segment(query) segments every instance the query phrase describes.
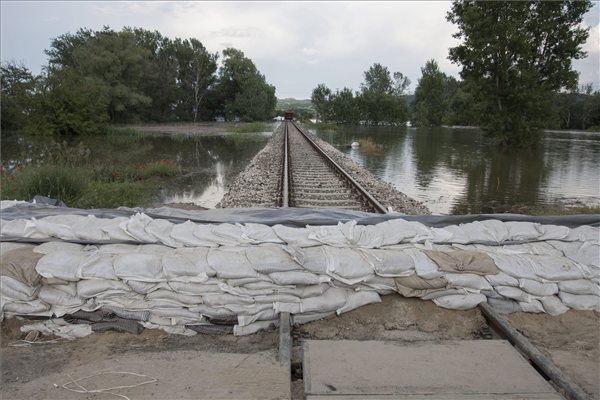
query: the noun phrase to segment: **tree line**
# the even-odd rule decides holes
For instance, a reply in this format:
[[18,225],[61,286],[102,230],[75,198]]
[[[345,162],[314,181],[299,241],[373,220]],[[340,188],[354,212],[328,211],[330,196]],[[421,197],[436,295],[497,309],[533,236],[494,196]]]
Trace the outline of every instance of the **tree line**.
[[313,90],[311,99],[319,117],[325,121],[344,123],[381,124],[400,124],[410,120],[413,125],[422,126],[461,125],[477,125],[504,146],[526,147],[537,144],[542,128],[580,129],[598,129],[600,125],[600,91],[593,92],[590,85],[578,86],[578,73],[572,69],[572,60],[584,58],[587,54],[581,49],[589,34],[588,30],[581,27],[583,16],[591,7],[591,2],[566,0],[549,2],[544,1],[498,2],[455,0],[446,19],[458,26],[458,32],[452,36],[462,41],[458,45],[449,49],[449,59],[462,67],[459,80],[441,72],[436,60],[429,60],[421,69],[421,75],[412,98],[405,93],[406,87],[399,91],[401,85],[395,84],[387,68],[376,63],[364,73],[365,81],[356,94],[347,88],[333,92],[322,83]]
[[2,129],[22,129],[39,134],[82,134],[99,132],[105,123],[157,122],[211,120],[221,117],[227,120],[239,119],[245,121],[265,120],[273,117],[276,103],[275,87],[269,84],[252,61],[239,49],[227,48],[221,54],[209,52],[198,39],[169,39],[158,32],[137,28],[127,28],[117,32],[107,27],[100,30],[81,29],[74,34],[66,33],[52,40],[50,48],[45,51],[49,62],[37,76],[24,66],[11,61],[1,65]]

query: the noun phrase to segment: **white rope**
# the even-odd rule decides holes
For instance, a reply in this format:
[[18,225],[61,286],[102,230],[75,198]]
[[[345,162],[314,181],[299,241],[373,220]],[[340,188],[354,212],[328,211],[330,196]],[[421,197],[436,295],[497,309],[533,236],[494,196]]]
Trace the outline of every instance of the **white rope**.
[[[62,388],[77,393],[104,393],[120,397],[126,400],[131,400],[127,396],[120,394],[111,392],[111,391],[129,388],[134,388],[143,385],[156,382],[158,381],[158,379],[147,375],[123,371],[105,371],[107,372],[102,372],[76,379],[73,379],[69,374],[68,377],[72,380],[61,385]],[[131,375],[140,377],[150,378],[143,382],[133,385],[124,385],[101,389],[88,389],[81,385],[79,382],[83,380],[106,374],[118,374]],[[75,385],[80,390],[68,387],[70,385]]]

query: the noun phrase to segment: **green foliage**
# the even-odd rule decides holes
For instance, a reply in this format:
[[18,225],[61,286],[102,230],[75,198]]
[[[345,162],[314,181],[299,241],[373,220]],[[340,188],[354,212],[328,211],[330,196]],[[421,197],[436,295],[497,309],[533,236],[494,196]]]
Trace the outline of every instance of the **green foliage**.
[[0,101],[1,107],[1,126],[2,130],[14,130],[22,128],[25,124],[27,118],[30,113],[32,101],[35,92],[36,80],[29,70],[24,66],[18,64],[14,62],[3,63],[0,67],[0,83],[1,97]]
[[131,207],[143,206],[151,203],[153,199],[151,198],[152,194],[157,188],[156,183],[138,182],[113,182],[109,183],[95,182],[91,182],[87,187],[80,197],[75,200],[72,205],[68,203],[67,204],[73,207],[82,208],[114,208],[122,206]]
[[244,121],[262,121],[272,118],[275,113],[276,100],[275,93],[275,87],[267,83],[265,78],[257,69],[253,62],[245,56],[243,52],[232,48],[223,50],[223,64],[219,70],[220,76],[215,90],[219,105],[218,109],[229,121],[236,117]]
[[524,2],[454,1],[446,19],[458,25],[458,32],[453,36],[462,41],[459,45],[450,49],[450,59],[462,66],[461,77],[467,83],[465,87],[481,109],[481,124],[485,131],[496,138],[500,144],[511,146],[529,146],[538,142],[540,129],[544,126],[554,93],[564,87],[573,87],[577,81],[577,73],[572,69],[571,60],[586,56],[580,47],[588,37],[588,31],[580,27],[583,15],[591,6],[590,1],[572,1],[566,0],[549,2],[539,0]]
[[587,130],[596,126],[600,125],[600,90],[593,93],[591,85],[584,85],[576,90],[562,92],[555,95],[554,104],[558,120],[558,126],[562,129],[572,129]]
[[446,87],[449,78],[439,70],[438,63],[434,60],[429,60],[421,69],[422,75],[418,82],[415,92],[415,100],[413,106],[413,125],[430,127],[435,126],[441,126],[444,120],[449,100]]
[[319,84],[316,88],[313,89],[311,97],[311,101],[315,109],[317,115],[316,116],[318,120],[327,121],[331,119],[333,114],[331,104],[332,96],[332,92],[328,87],[323,84]]
[[25,167],[23,171],[12,174],[5,174],[2,178],[2,199],[12,199],[29,200],[36,195],[41,195],[62,200],[68,205],[72,205],[85,189],[88,179],[85,172],[75,167],[71,167],[52,165],[46,165],[34,167]]

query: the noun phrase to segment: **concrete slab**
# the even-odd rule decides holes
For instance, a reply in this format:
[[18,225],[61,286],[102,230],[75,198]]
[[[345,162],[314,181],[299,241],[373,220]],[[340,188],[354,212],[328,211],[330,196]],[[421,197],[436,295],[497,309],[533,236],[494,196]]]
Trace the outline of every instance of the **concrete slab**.
[[559,395],[506,340],[481,340],[434,343],[427,342],[405,343],[386,341],[324,341],[309,340],[303,344],[303,370],[305,386],[305,394],[309,400],[323,399],[357,399],[366,397],[370,399],[470,399],[562,399]]
[[[248,354],[185,350],[187,351],[140,352],[128,352],[117,357],[101,358],[94,362],[77,365],[70,365],[68,370],[53,372],[30,381],[4,384],[0,393],[0,398],[21,399],[51,399],[116,398],[114,394],[88,395],[65,390],[59,386],[73,380],[105,371],[126,371],[158,378],[157,382],[130,388],[116,389],[109,392],[135,399],[289,399],[291,395],[289,371],[279,365],[274,351],[264,351]],[[148,378],[115,374],[104,374],[78,382],[89,390],[136,385]],[[76,385],[68,386],[81,391]]]

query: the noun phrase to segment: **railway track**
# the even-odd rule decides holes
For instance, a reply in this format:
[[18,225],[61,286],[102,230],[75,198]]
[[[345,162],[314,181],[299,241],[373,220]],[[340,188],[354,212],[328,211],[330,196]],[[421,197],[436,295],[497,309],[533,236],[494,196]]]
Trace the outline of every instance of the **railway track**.
[[307,134],[292,121],[286,121],[284,129],[284,160],[283,164],[281,206],[286,207],[317,208],[336,208],[381,213],[386,213],[385,207],[380,203],[317,145]]

